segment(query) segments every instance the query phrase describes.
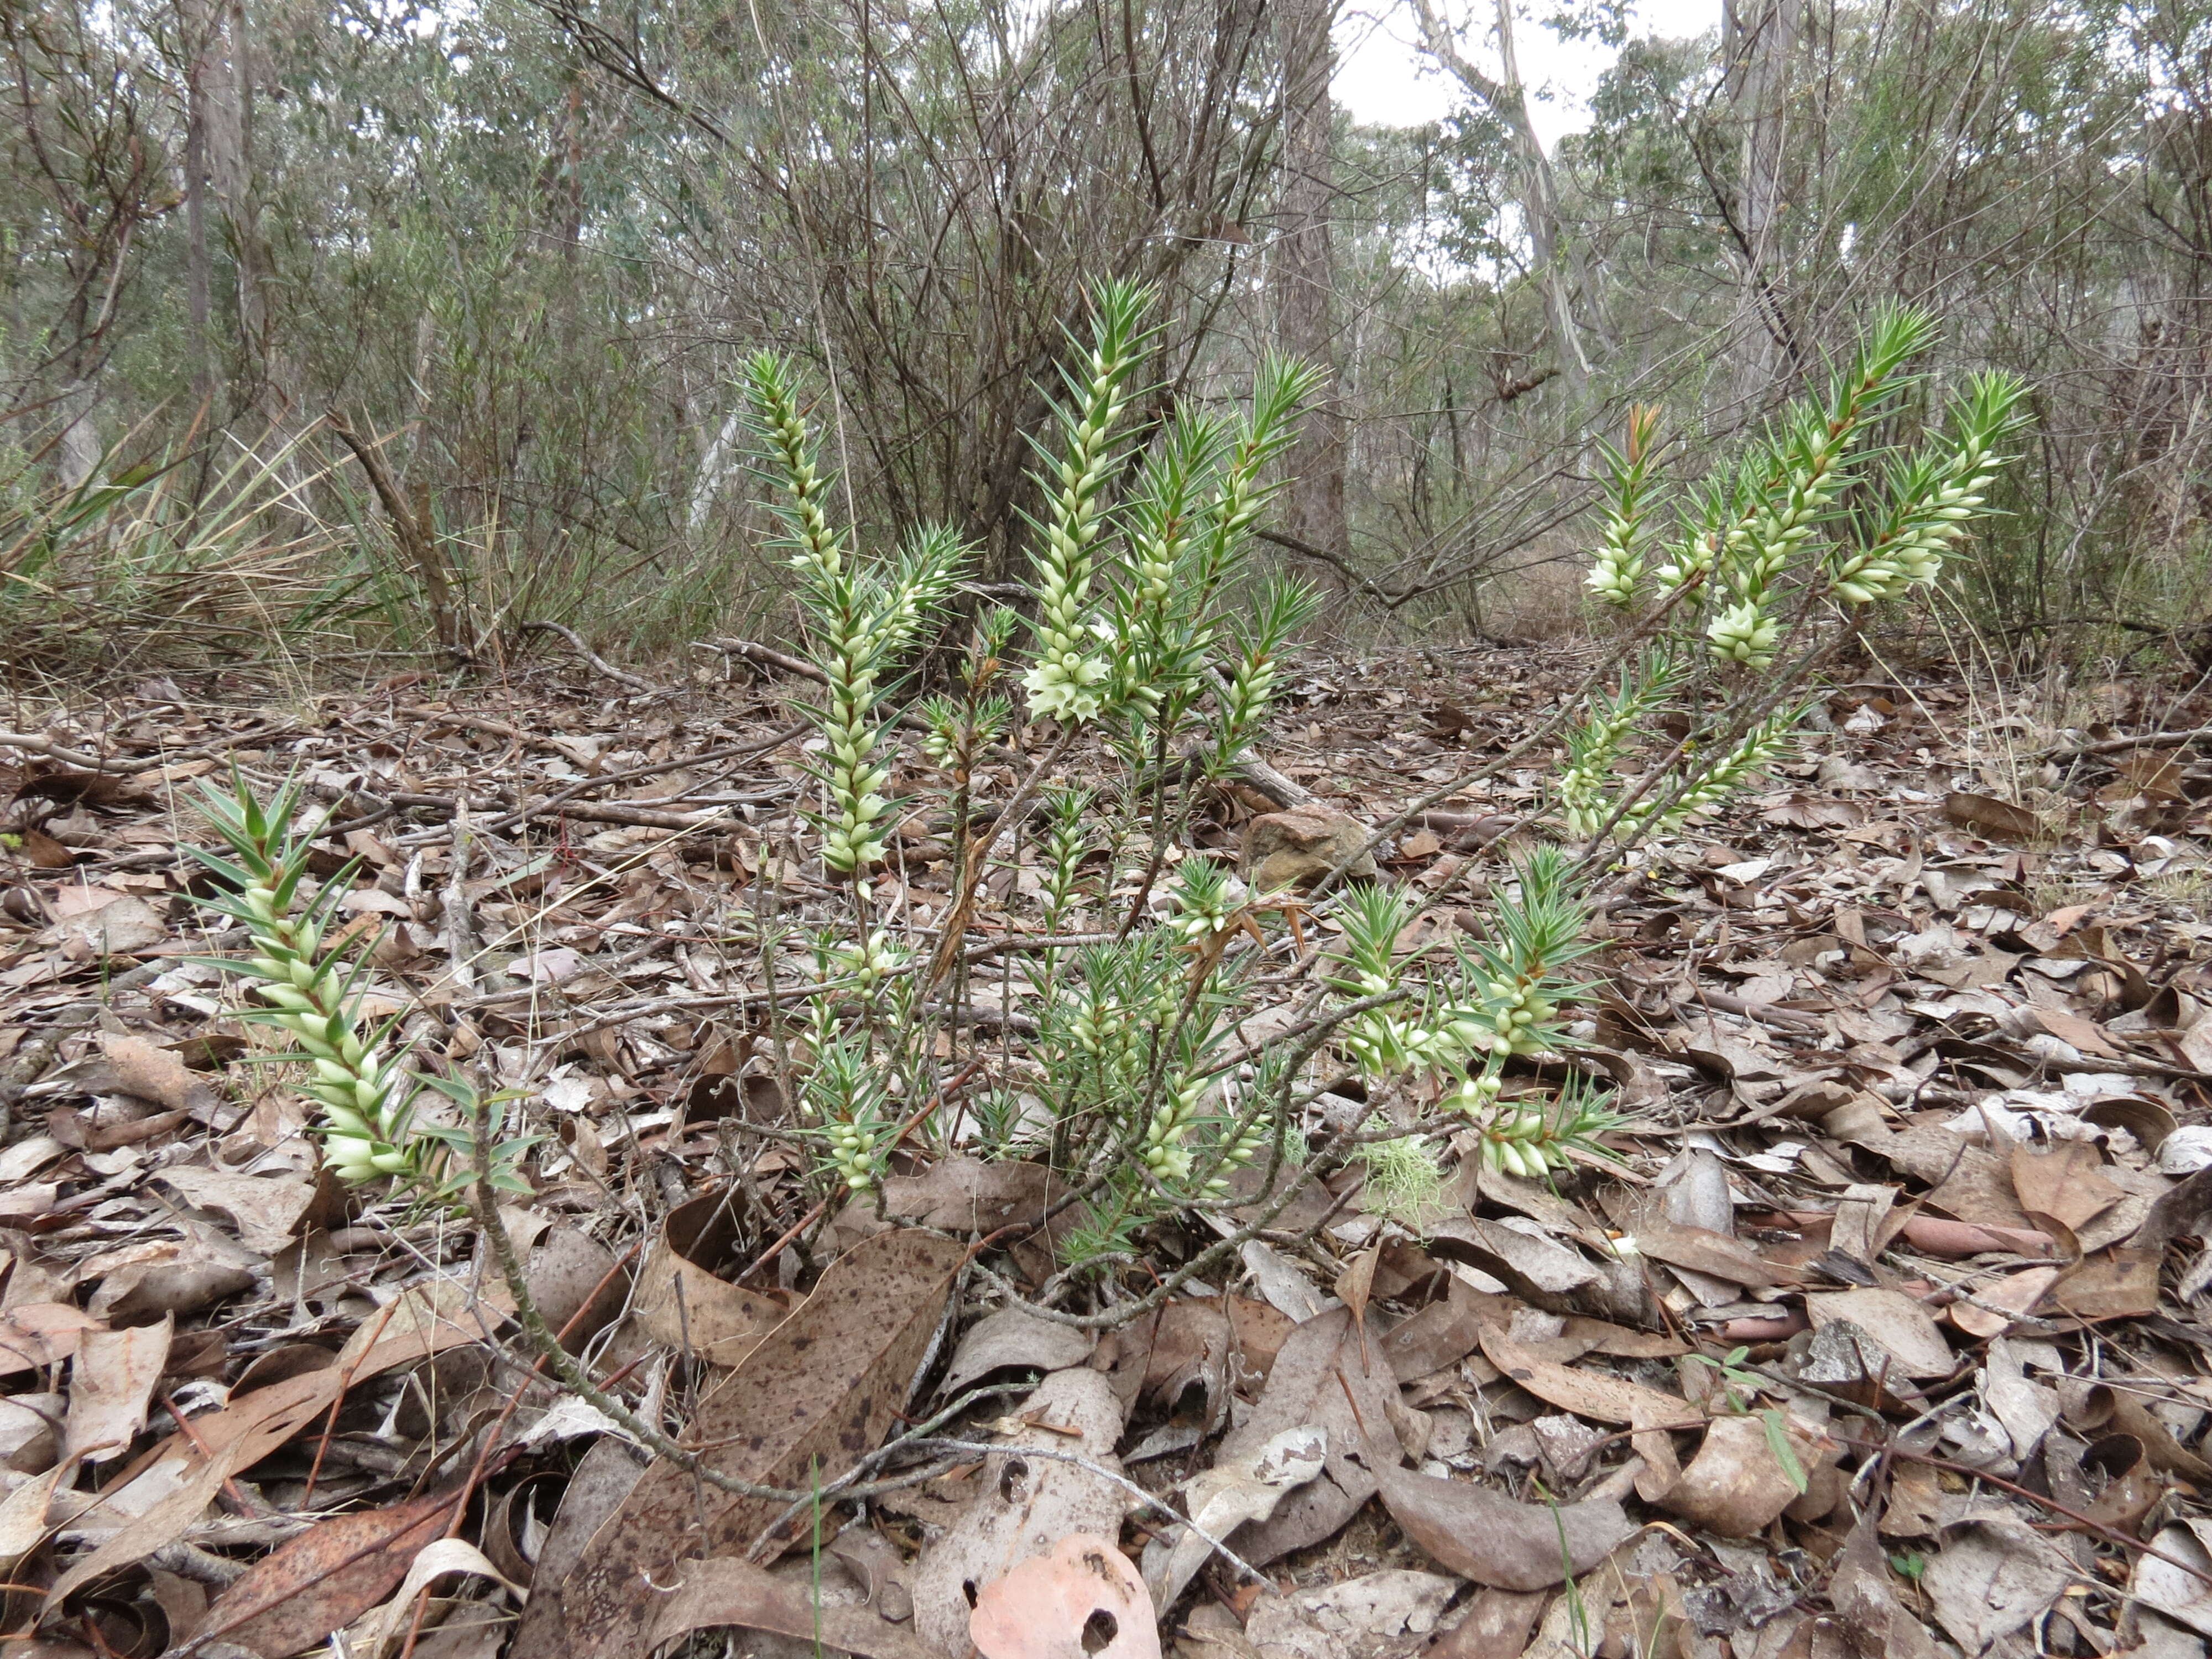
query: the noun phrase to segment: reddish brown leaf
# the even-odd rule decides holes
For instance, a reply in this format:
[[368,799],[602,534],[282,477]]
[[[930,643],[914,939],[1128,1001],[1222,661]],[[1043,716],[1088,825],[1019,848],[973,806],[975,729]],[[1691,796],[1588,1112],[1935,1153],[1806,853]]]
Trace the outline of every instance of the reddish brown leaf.
[[74,855],[67,846],[37,828],[27,828],[21,832],[21,850],[35,868],[51,870],[70,869],[74,865]]
[[2015,805],[1991,796],[1968,793],[1954,793],[1947,796],[1943,809],[1945,817],[1953,823],[2002,841],[2024,842],[2036,838],[2042,831],[2041,821],[2033,813]]
[[888,1621],[873,1607],[811,1604],[804,1586],[787,1582],[749,1562],[724,1556],[685,1563],[676,1571],[674,1593],[664,1598],[651,1631],[637,1650],[641,1654],[663,1648],[700,1629],[733,1628],[765,1632],[810,1646],[818,1639],[825,1650],[862,1656],[862,1659],[939,1659],[904,1626]]
[[2014,1188],[2023,1210],[2033,1220],[2054,1222],[2072,1234],[2121,1200],[2122,1191],[2101,1174],[2102,1153],[2092,1141],[2070,1140],[2057,1142],[2045,1152],[2021,1143],[2013,1146],[2010,1164]]
[[[836,1477],[878,1443],[906,1396],[966,1249],[951,1240],[912,1229],[871,1236],[831,1264],[811,1295],[753,1347],[736,1370],[702,1401],[688,1437],[710,1448],[710,1462],[733,1478],[787,1487]],[[673,1465],[656,1464],[592,1539],[578,1569],[560,1584],[538,1583],[514,1648],[514,1659],[571,1659],[639,1653],[659,1607],[651,1583],[666,1582],[677,1562],[689,1556],[742,1553],[787,1505],[772,1500],[735,1498],[701,1485]]]
[[200,1633],[203,1638],[217,1638],[269,1659],[280,1659],[320,1644],[331,1631],[341,1630],[390,1595],[404,1579],[414,1554],[445,1533],[460,1494],[447,1493],[325,1521],[286,1542],[222,1592],[210,1605]]
[[1563,1505],[1522,1504],[1474,1482],[1425,1475],[1400,1468],[1395,1447],[1377,1449],[1371,1437],[1366,1441],[1369,1462],[1384,1504],[1402,1531],[1442,1566],[1481,1584],[1518,1592],[1542,1589],[1587,1571],[1639,1530],[1616,1500],[1601,1498]]

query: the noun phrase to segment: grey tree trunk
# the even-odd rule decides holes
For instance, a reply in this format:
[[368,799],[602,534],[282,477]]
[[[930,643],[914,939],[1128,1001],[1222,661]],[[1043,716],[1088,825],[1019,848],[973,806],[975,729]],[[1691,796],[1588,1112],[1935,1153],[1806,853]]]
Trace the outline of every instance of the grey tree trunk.
[[1455,33],[1432,0],[1416,0],[1424,49],[1506,127],[1514,147],[1519,185],[1518,199],[1529,242],[1534,276],[1538,283],[1561,374],[1579,402],[1592,370],[1580,307],[1589,289],[1580,248],[1565,231],[1559,211],[1556,181],[1551,161],[1534,127],[1528,98],[1518,72],[1513,0],[1496,0],[1496,22],[1504,79],[1490,76],[1462,54]]
[[[1336,196],[1331,154],[1334,0],[1285,0],[1274,15],[1283,73],[1283,188],[1270,264],[1277,343],[1281,349],[1315,366],[1325,377],[1303,420],[1286,465],[1293,477],[1283,498],[1283,530],[1295,539],[1340,558],[1349,556],[1345,497],[1346,420],[1339,390],[1332,222]],[[1330,568],[1327,579],[1340,590],[1346,585],[1343,573]]]
[[1783,369],[1787,325],[1777,282],[1789,82],[1799,24],[1798,0],[1726,0],[1723,13],[1723,57],[1729,100],[1741,131],[1742,150],[1736,212],[1742,279],[1732,331],[1732,394],[1741,410],[1752,415],[1768,399]]
[[55,459],[60,482],[65,489],[75,489],[89,481],[97,471],[104,452],[96,417],[97,386],[92,380],[74,377],[63,392],[58,404],[64,423]]
[[274,347],[270,301],[274,270],[262,227],[262,208],[252,157],[254,71],[245,0],[209,0],[202,15],[206,41],[202,77],[206,171],[235,261],[240,362],[255,402],[273,425],[285,420],[295,401],[292,381]]
[[221,390],[221,375],[211,325],[212,261],[207,221],[208,124],[206,58],[214,41],[204,11],[187,3],[179,7],[185,39],[185,137],[182,159],[182,192],[186,235],[186,299],[194,369],[194,393],[203,408],[220,417],[215,406]]

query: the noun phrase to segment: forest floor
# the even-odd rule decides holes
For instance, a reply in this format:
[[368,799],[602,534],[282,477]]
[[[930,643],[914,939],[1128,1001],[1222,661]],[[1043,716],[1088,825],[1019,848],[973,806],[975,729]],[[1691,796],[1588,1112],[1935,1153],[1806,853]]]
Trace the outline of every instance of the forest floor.
[[[0,757],[10,839],[0,918],[0,1654],[430,1656],[860,1653],[872,1659],[1134,1659],[1169,1644],[1188,1659],[1680,1656],[1679,1659],[2203,1652],[2212,1613],[2212,761],[2178,735],[2212,722],[2212,700],[2124,680],[2048,700],[1934,674],[1862,672],[1780,775],[1609,883],[1577,1013],[1578,1062],[1613,1084],[1619,1159],[1546,1186],[1463,1165],[1411,1226],[1364,1210],[1345,1175],[1148,1316],[1109,1330],[1007,1308],[1051,1278],[1050,1176],[933,1125],[873,1194],[821,1218],[783,1094],[753,928],[823,891],[787,848],[804,782],[787,680],[657,690],[562,667],[492,688],[407,675],[372,690],[275,697],[246,680],[149,678],[104,696],[18,706]],[[315,876],[354,871],[337,912],[368,946],[365,994],[418,1048],[512,1087],[538,1143],[498,1218],[521,1252],[530,1298],[606,1391],[745,1492],[645,1455],[526,1344],[479,1214],[414,1210],[322,1171],[295,1068],[262,1065],[214,958],[241,951],[180,846],[212,844],[190,798],[235,769],[269,787],[295,775],[334,817]],[[1372,825],[1501,754],[1581,679],[1584,655],[1567,646],[1302,661],[1263,750],[1279,774]],[[1435,899],[1407,948],[1480,923],[1492,830],[1536,801],[1552,770],[1540,753],[1434,805],[1382,853],[1383,874]],[[877,897],[897,926],[942,907],[921,814]],[[985,937],[1028,926],[1035,851],[1014,838],[970,925]],[[1232,786],[1196,826],[1195,844],[1230,849],[1267,799]],[[1201,1217],[1119,1277],[1134,1296],[1212,1236]],[[976,1065],[1013,1055],[1025,1024],[1011,975]],[[860,1465],[876,1492],[805,1499]],[[1016,757],[978,787],[1008,794]]]

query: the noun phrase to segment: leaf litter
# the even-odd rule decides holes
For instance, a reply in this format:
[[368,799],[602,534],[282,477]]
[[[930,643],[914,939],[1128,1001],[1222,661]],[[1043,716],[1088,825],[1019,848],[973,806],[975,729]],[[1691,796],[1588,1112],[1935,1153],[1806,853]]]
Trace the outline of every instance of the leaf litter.
[[[33,757],[18,769],[0,948],[0,1547],[9,1633],[62,1652],[257,1652],[638,1653],[724,1628],[890,1659],[1180,1651],[1328,1656],[1678,1652],[1685,1659],[1849,1654],[2201,1652],[2212,1625],[2208,1292],[2212,1292],[2212,890],[2203,877],[2212,772],[2185,750],[2153,787],[2094,757],[2036,775],[1990,761],[1968,689],[1932,678],[1837,694],[1833,725],[1749,811],[1642,851],[1607,897],[1576,1054],[1633,1106],[1617,1172],[1577,1171],[1553,1190],[1477,1170],[1428,1218],[1385,1219],[1347,1191],[1316,1231],[1283,1225],[1139,1321],[1066,1324],[1024,1310],[1085,1212],[1044,1169],[991,1161],[973,1134],[934,1158],[902,1152],[882,1202],[809,1218],[766,988],[725,925],[733,911],[806,903],[808,878],[787,858],[802,739],[768,695],[604,696],[540,671],[488,709],[415,684],[264,711],[244,682],[153,685],[52,714],[42,743],[108,757],[101,773]],[[184,786],[232,765],[267,784],[296,775],[343,826],[313,872],[375,945],[366,992],[416,1044],[516,1090],[543,1139],[501,1218],[525,1254],[534,1307],[604,1394],[585,1400],[528,1340],[475,1218],[378,1203],[320,1176],[301,1097],[200,962],[240,945],[194,908]],[[1381,824],[1573,683],[1571,651],[1492,650],[1468,659],[1305,664],[1273,761],[1304,801],[1231,786],[1199,839],[1233,852],[1243,823],[1289,804]],[[1444,802],[1379,855],[1415,891],[1448,891],[1541,786],[1511,770]],[[983,933],[1028,926],[1018,842],[970,920]],[[600,1403],[656,1425],[686,1462],[647,1455]],[[1149,1240],[1164,1272],[1206,1238]]]

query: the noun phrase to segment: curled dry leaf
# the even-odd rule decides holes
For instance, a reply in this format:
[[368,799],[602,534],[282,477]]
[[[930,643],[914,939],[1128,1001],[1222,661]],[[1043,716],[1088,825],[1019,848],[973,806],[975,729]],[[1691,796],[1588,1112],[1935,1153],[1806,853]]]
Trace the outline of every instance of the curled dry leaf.
[[647,1337],[675,1351],[690,1352],[717,1365],[733,1366],[785,1316],[786,1308],[772,1298],[728,1282],[702,1264],[725,1254],[735,1234],[732,1193],[704,1194],[671,1210],[638,1270],[633,1316]]
[[1141,1578],[1114,1545],[1103,1537],[1079,1534],[1061,1539],[1048,1555],[1035,1556],[979,1589],[966,1632],[984,1659],[1158,1659],[1160,1653],[1154,1607]]
[[913,1579],[915,1628],[921,1638],[943,1651],[957,1651],[976,1589],[1073,1533],[1115,1533],[1127,1505],[1123,1488],[1081,1464],[1023,1455],[1031,1449],[1070,1454],[1118,1474],[1115,1448],[1126,1420],[1126,1409],[1106,1375],[1085,1367],[1050,1373],[1023,1407],[1020,1418],[1029,1425],[1003,1455],[988,1459],[977,1480],[977,1496],[951,1528],[924,1552]]
[[90,1329],[82,1334],[70,1373],[64,1455],[98,1464],[113,1461],[126,1452],[145,1422],[148,1404],[168,1356],[174,1322],[166,1316],[159,1323],[120,1330]]
[[940,1388],[946,1396],[996,1370],[1015,1369],[1052,1371],[1084,1363],[1090,1356],[1097,1342],[1095,1333],[1038,1317],[1020,1307],[1010,1307],[985,1316],[962,1338]]
[[1394,1449],[1378,1449],[1368,1440],[1369,1457],[1383,1502],[1404,1533],[1442,1566],[1476,1583],[1510,1590],[1528,1591],[1545,1589],[1589,1571],[1638,1530],[1618,1502],[1607,1498],[1546,1507],[1522,1504],[1471,1482],[1439,1478],[1401,1469]]
[[[1763,1530],[1800,1496],[1797,1485],[1774,1452],[1767,1421],[1759,1415],[1727,1415],[1715,1418],[1707,1428],[1701,1446],[1672,1490],[1661,1501],[1665,1509],[1725,1537],[1750,1537]],[[1818,1461],[1814,1439],[1785,1421],[1784,1430],[1801,1472],[1811,1470]]]
[[1146,1547],[1144,1565],[1146,1583],[1157,1607],[1170,1607],[1212,1551],[1208,1540],[1224,1541],[1243,1522],[1266,1520],[1286,1492],[1316,1478],[1322,1470],[1327,1447],[1327,1433],[1317,1426],[1304,1425],[1273,1437],[1249,1461],[1221,1462],[1192,1479],[1186,1487],[1185,1510],[1193,1527],[1181,1530],[1171,1547],[1156,1540]]

